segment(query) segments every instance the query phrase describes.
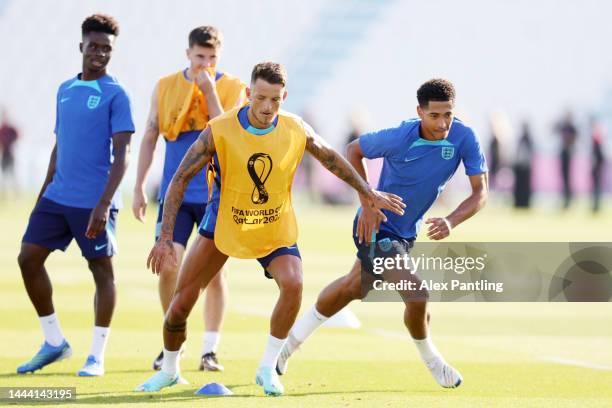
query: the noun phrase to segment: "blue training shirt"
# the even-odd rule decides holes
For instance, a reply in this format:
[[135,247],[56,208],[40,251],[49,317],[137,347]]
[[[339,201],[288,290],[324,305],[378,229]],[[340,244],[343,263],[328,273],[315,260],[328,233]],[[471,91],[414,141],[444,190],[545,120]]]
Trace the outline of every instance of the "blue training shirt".
[[382,224],[380,229],[405,238],[416,237],[425,212],[429,209],[456,171],[461,160],[468,176],[480,174],[488,171],[484,155],[479,142],[473,130],[455,117],[446,139],[435,141],[429,141],[420,137],[420,119],[413,119],[402,122],[398,127],[386,129],[362,135],[358,140],[364,156],[369,159],[384,158],[383,165],[377,190],[393,193],[402,197],[406,205],[404,216],[399,216],[383,209],[388,221]]
[[[96,80],[88,81],[81,80],[79,75],[61,84],[57,93],[55,130],[57,146],[57,154],[56,169],[51,182],[47,187],[43,196],[62,205],[80,208],[94,208],[101,197],[107,183],[113,158],[112,145],[112,136],[118,133],[135,131],[130,100],[125,90],[114,77],[106,75]],[[118,189],[111,203],[111,208],[119,208],[121,203]]]
[[[194,130],[196,131],[180,132],[175,141],[170,141],[166,140],[165,147],[166,146],[162,178],[158,200],[162,202],[172,179],[182,160],[191,146],[201,134],[202,130]],[[206,174],[206,167],[205,167],[193,177],[185,190],[183,202],[194,204],[203,204],[207,202],[208,194],[208,188]]]

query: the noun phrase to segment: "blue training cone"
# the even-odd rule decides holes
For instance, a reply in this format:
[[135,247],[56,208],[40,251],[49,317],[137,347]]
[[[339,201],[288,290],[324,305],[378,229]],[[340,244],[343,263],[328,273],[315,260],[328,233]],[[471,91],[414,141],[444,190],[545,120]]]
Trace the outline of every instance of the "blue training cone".
[[233,395],[233,392],[222,384],[213,382],[214,383],[209,383],[204,385],[200,389],[195,392],[196,395],[205,395],[226,396]]

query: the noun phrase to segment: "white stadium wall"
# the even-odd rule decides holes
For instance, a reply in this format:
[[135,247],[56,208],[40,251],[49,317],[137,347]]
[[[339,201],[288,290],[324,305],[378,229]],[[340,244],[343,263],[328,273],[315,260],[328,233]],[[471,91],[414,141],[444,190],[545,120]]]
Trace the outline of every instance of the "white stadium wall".
[[[415,113],[415,90],[422,81],[438,75],[453,80],[458,90],[457,106],[463,118],[473,124],[485,142],[489,135],[487,115],[494,110],[504,111],[511,126],[508,138],[515,138],[520,120],[530,119],[538,148],[545,154],[555,154],[558,144],[551,125],[565,109],[572,108],[583,126],[589,113],[612,112],[603,103],[612,88],[612,53],[608,52],[608,39],[612,37],[612,27],[607,21],[612,12],[612,3],[604,1],[559,2],[554,0],[530,1],[385,1],[376,6],[366,0],[290,2],[280,0],[242,1],[183,1],[172,4],[166,1],[66,1],[4,0],[0,12],[0,105],[6,106],[24,135],[18,146],[18,170],[22,184],[35,190],[43,179],[53,139],[54,107],[57,85],[80,70],[79,37],[82,18],[99,10],[117,17],[122,29],[109,70],[131,91],[138,130],[134,140],[134,153],[126,184],[133,183],[138,149],[153,84],[158,78],[185,66],[186,37],[191,28],[204,24],[216,25],[223,31],[225,40],[221,67],[247,80],[253,63],[270,58],[285,63],[290,71],[289,95],[309,73],[308,64],[323,63],[326,73],[317,81],[308,82],[307,92],[296,92],[295,103],[288,105],[299,112],[308,109],[319,132],[339,148],[348,131],[348,117],[353,110],[367,112],[365,130],[394,125]],[[347,51],[330,61],[318,61],[313,41],[325,42],[328,30],[338,49]],[[373,9],[370,24],[364,24],[354,12],[362,8]],[[334,33],[334,15],[337,21],[355,19],[343,33]],[[581,145],[586,146],[588,140],[583,131]],[[331,17],[330,21],[321,28],[321,19]]]

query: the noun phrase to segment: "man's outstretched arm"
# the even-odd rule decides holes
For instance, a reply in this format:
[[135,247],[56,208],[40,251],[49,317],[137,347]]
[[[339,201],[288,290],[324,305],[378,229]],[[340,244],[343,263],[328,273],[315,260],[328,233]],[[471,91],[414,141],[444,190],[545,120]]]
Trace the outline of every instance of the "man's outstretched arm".
[[[399,215],[403,215],[403,209],[405,206],[402,201],[401,197],[390,193],[382,193],[372,189],[366,181],[351,165],[345,158],[336,151],[323,139],[311,130],[307,129],[307,133],[306,150],[331,172],[351,186],[359,193],[364,211],[374,211],[381,220],[386,221],[386,218],[380,209],[387,209]],[[359,231],[359,238],[361,242],[364,237],[368,239],[376,228],[376,223],[372,222],[365,226],[365,231]]]
[[[360,203],[361,201],[362,210],[359,216],[356,230],[358,238],[361,232],[364,236],[363,238],[367,241],[373,240],[373,236],[365,234],[366,225],[374,224],[374,228],[373,232],[378,232],[383,218],[372,211],[367,211],[367,204],[363,196],[359,195]],[[367,168],[365,162],[365,156],[359,143],[359,139],[357,139],[347,145],[347,157],[348,161],[351,165],[364,180],[365,182],[369,184],[369,178]],[[358,242],[362,242],[361,238]]]

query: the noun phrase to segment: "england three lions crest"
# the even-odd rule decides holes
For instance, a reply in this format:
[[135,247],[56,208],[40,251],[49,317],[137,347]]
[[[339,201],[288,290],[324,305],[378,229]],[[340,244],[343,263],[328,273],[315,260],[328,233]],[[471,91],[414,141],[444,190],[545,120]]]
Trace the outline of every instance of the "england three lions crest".
[[441,152],[441,157],[446,160],[449,160],[453,158],[454,156],[455,148],[451,146],[443,146]]
[[100,96],[90,95],[87,101],[87,107],[90,109],[94,109],[99,105],[101,98]]

